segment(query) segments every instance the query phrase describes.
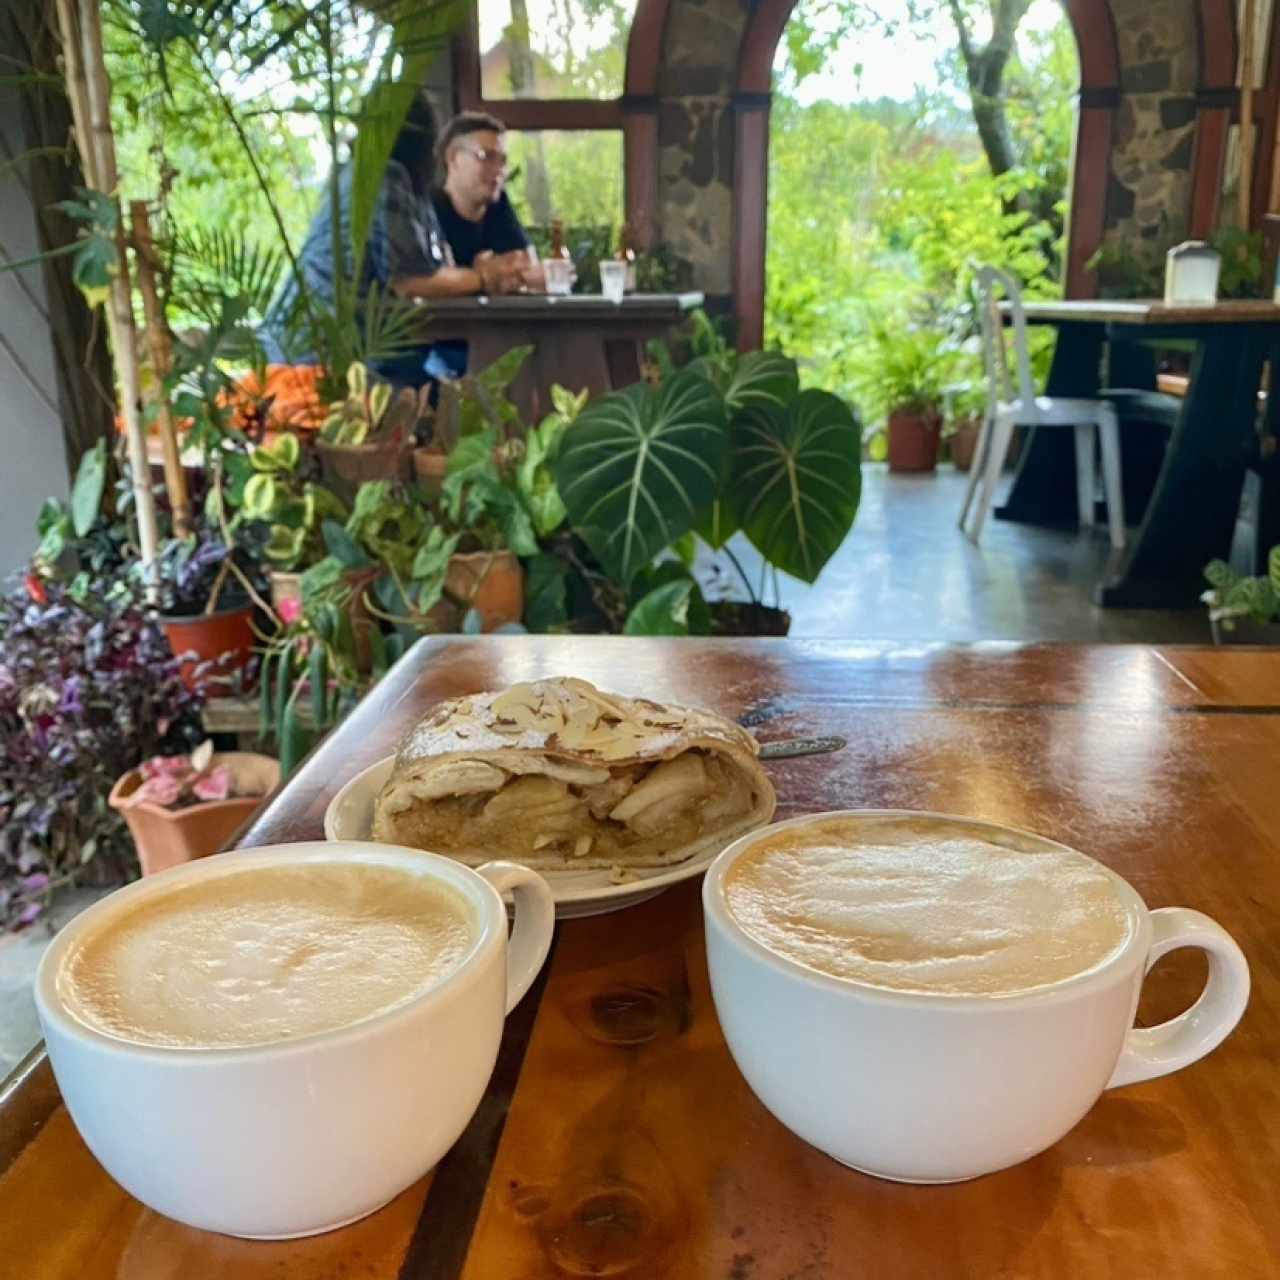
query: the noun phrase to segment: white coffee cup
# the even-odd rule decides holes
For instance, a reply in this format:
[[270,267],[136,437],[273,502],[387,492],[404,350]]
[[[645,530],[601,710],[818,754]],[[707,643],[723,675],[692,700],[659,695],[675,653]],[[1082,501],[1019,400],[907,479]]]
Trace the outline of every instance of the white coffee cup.
[[[739,1070],[762,1103],[796,1135],[848,1166],[888,1179],[929,1184],[968,1179],[1018,1163],[1053,1145],[1081,1120],[1104,1090],[1171,1073],[1214,1050],[1237,1024],[1247,1004],[1250,982],[1246,960],[1234,940],[1213,920],[1183,907],[1149,910],[1129,883],[1105,867],[1132,925],[1127,941],[1113,956],[1091,971],[1023,993],[996,997],[894,991],[828,975],[772,952],[746,932],[729,911],[725,878],[737,859],[768,835],[836,816],[885,819],[899,811],[854,811],[801,817],[755,831],[730,845],[708,869],[702,892],[712,995],[726,1041]],[[1209,982],[1196,1004],[1177,1018],[1148,1029],[1132,1028],[1144,975],[1161,956],[1179,947],[1198,947],[1209,954]],[[933,814],[913,816],[1006,833],[1011,829]],[[1018,832],[1056,850],[1064,846]]]
[[[283,1238],[317,1233],[354,1221],[381,1206],[432,1168],[462,1133],[480,1102],[496,1061],[505,1016],[524,995],[546,959],[554,927],[554,904],[545,880],[527,868],[496,861],[474,871],[440,856],[377,844],[308,842],[216,856],[158,874],[119,890],[78,916],[56,936],[39,966],[34,994],[49,1057],[61,1094],[83,1139],[108,1172],[133,1196],[162,1214],[199,1228],[254,1238]],[[456,969],[405,1004],[330,1032],[243,1048],[191,1049],[134,1044],[100,1032],[70,1014],[56,984],[64,959],[89,934],[174,886],[259,868],[307,863],[364,862],[408,870],[456,891],[475,913],[476,937]],[[502,891],[514,892],[515,922],[510,938]]]

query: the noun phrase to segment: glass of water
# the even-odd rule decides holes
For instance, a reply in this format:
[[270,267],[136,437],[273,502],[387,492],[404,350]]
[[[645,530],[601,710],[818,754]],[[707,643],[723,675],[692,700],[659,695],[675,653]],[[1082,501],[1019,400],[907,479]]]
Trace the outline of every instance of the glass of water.
[[621,303],[624,295],[627,271],[627,263],[619,260],[602,260],[599,264],[602,296],[615,303]]
[[550,257],[543,262],[547,293],[554,295],[566,295],[570,293],[574,277],[574,266],[570,259],[555,257]]

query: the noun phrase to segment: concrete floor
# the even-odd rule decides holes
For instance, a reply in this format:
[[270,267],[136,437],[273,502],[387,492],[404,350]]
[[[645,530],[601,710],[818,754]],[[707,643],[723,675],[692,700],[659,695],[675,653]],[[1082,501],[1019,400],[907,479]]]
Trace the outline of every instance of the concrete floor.
[[[780,580],[781,599],[793,615],[792,636],[916,642],[999,639],[1075,642],[1209,642],[1208,624],[1202,608],[1178,612],[1102,610],[1090,604],[1089,589],[1104,571],[1111,552],[1102,528],[1077,534],[988,521],[980,547],[974,547],[955,527],[966,477],[946,467],[931,475],[892,475],[881,465],[864,469],[864,493],[853,532],[812,589],[793,579]],[[39,1031],[29,989],[37,963],[53,932],[99,895],[93,890],[79,890],[59,896],[48,920],[15,937],[0,938],[0,1079],[38,1040]],[[759,583],[762,562],[743,538],[733,548],[753,582]]]
[[[1089,643],[1209,643],[1206,610],[1158,611],[1101,609],[1090,602],[1090,589],[1104,574],[1112,554],[1104,527],[1075,533],[989,520],[976,547],[955,527],[967,477],[946,465],[933,474],[891,474],[883,465],[864,466],[862,499],[852,533],[812,587],[791,578],[780,579],[782,604],[792,613],[791,636],[879,640],[963,642],[992,639]],[[730,545],[755,585],[760,583],[761,559],[741,536]],[[723,579],[740,590],[740,579],[721,560]],[[705,560],[699,567],[700,576],[711,567]]]
[[71,889],[58,893],[49,912],[32,926],[17,934],[0,937],[0,1080],[12,1069],[40,1038],[40,1030],[31,992],[35,972],[45,949],[58,929],[105,893],[103,889]]

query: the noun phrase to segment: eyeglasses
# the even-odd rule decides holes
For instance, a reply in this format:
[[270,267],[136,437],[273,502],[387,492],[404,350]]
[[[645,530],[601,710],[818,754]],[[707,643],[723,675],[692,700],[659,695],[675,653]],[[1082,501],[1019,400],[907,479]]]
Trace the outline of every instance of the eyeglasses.
[[474,157],[481,165],[505,171],[508,167],[509,161],[508,155],[503,151],[479,147],[474,147],[463,144],[458,144],[460,149]]

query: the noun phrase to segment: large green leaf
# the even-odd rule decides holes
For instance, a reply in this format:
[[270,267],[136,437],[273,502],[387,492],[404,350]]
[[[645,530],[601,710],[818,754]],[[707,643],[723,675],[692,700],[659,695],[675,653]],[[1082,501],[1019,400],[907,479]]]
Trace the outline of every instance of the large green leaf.
[[99,440],[92,449],[84,454],[79,465],[70,500],[70,509],[76,536],[84,538],[97,519],[105,486],[106,476],[106,440]]
[[611,575],[625,585],[661,551],[693,527],[699,515],[715,498],[721,477],[727,430],[722,399],[714,387],[698,375],[683,373],[655,389],[639,383],[588,405],[565,435],[552,470],[572,523]]
[[[661,606],[650,604],[650,612],[640,612],[639,607],[643,601],[652,597],[659,600],[669,598],[678,608],[679,620],[684,629],[679,634],[705,636],[711,634],[711,615],[701,588],[691,572],[680,560],[665,559],[660,561],[641,572],[633,582],[629,597],[630,609],[627,622],[633,628],[628,634],[675,634],[664,631],[644,631],[637,628],[650,626],[655,615],[652,610]],[[660,589],[673,583],[686,583],[691,587],[687,597],[673,592],[670,597],[659,596]]]
[[564,627],[567,620],[567,564],[557,556],[547,553],[542,553],[526,561],[524,622],[529,631],[537,633],[547,632]]
[[750,408],[773,405],[785,407],[799,394],[799,375],[795,361],[775,351],[755,351],[740,357],[731,370],[728,378],[722,389],[730,412],[735,413]]
[[735,417],[731,490],[743,529],[756,548],[775,566],[806,582],[812,582],[846,537],[855,517],[860,497],[860,427],[852,410],[839,397],[814,389],[801,392],[787,409],[769,405],[748,410]]
[[720,359],[701,358],[693,363],[700,373],[714,382],[722,392],[730,418],[730,446],[725,459],[725,469],[717,497],[701,515],[697,524],[697,531],[714,550],[722,548],[740,527],[740,518],[730,495],[733,452],[738,434],[735,429],[736,419],[747,410],[773,407],[785,410],[795,399],[799,392],[798,370],[794,361],[776,351],[756,351],[740,357],[730,356]]
[[690,598],[697,585],[688,577],[666,583],[647,593],[630,611],[624,625],[624,635],[675,636],[688,636],[689,630]]

